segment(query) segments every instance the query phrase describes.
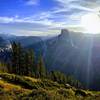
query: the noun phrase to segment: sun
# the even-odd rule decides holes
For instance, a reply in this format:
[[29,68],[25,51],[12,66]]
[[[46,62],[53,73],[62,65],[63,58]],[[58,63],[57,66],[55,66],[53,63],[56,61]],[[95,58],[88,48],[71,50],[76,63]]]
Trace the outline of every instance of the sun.
[[89,14],[83,15],[81,18],[81,24],[85,31],[85,32],[89,33],[94,34],[100,33],[100,18],[98,14],[90,13]]

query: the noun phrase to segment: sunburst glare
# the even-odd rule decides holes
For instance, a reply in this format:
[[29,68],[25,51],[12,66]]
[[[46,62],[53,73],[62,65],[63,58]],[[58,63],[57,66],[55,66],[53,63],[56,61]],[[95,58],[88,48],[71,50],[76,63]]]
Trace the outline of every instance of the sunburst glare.
[[95,34],[100,33],[100,18],[98,14],[90,13],[89,14],[83,15],[81,18],[81,24],[84,29],[86,33],[90,33]]

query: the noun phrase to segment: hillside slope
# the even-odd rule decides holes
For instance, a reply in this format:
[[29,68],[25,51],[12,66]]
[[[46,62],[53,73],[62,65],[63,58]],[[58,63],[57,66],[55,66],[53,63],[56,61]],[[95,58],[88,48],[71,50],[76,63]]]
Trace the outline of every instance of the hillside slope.
[[[22,36],[16,37],[12,37],[14,38],[9,41],[13,41],[20,42],[22,46],[23,46],[25,50],[28,49],[33,49],[36,57],[40,55],[40,54],[43,56],[46,67],[49,71],[55,70],[60,71],[68,75],[72,75],[73,76],[85,85],[87,88],[96,90],[100,90],[100,84],[99,86],[100,80],[100,72],[99,74],[100,66],[100,60],[99,62],[100,56],[100,34],[86,34],[71,32],[67,30],[63,29],[60,35],[48,39],[44,39],[40,37],[29,36],[29,37]],[[9,61],[10,54],[9,51],[3,51],[5,52],[0,52],[0,58],[1,62],[3,60],[7,62]]]
[[77,89],[67,84],[66,85],[64,84],[59,84],[56,82],[50,81],[52,80],[42,79],[37,79],[29,77],[24,76],[20,76],[12,74],[4,73],[0,73],[0,99],[3,100],[99,100],[100,98],[100,92],[86,91],[87,90]]

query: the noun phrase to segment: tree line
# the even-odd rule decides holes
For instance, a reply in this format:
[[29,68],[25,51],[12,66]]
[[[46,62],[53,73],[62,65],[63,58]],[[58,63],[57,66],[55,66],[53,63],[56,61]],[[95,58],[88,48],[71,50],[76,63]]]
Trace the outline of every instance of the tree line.
[[12,67],[10,67],[10,72],[20,75],[23,75],[35,77],[45,77],[46,75],[46,70],[44,62],[42,55],[41,54],[38,58],[38,61],[36,61],[35,56],[35,54],[33,50],[32,49],[26,50],[23,48],[22,47],[20,43],[13,42],[12,45],[11,57]]
[[[67,83],[73,86],[77,87],[81,87],[81,85],[79,81],[74,79],[73,77],[66,75],[65,74],[58,71],[54,71],[48,72],[46,69],[44,60],[42,55],[40,53],[40,56],[38,57],[35,56],[35,53],[33,49],[24,49],[21,45],[20,43],[12,42],[11,45],[12,45],[11,56],[11,60],[10,64],[5,65],[7,66],[6,68],[9,73],[13,73],[18,75],[27,76],[38,78],[46,78],[57,82],[60,83],[66,84]],[[36,59],[37,57],[38,59],[38,60]]]

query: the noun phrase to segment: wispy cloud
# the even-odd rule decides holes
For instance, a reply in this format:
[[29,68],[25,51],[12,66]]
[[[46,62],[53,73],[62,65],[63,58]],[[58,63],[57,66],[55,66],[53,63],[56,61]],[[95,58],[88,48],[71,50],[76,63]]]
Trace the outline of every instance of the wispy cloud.
[[[80,24],[79,21],[81,20],[81,16],[87,13],[99,13],[100,7],[99,8],[100,2],[100,0],[53,0],[56,1],[59,5],[56,10],[55,13],[59,14],[61,17],[63,14],[63,19],[64,19],[66,24],[67,24],[66,21],[68,22],[69,20],[70,23],[69,24],[73,26],[73,24],[76,24],[76,26]],[[67,20],[66,19],[67,17]]]
[[30,6],[33,5],[38,5],[39,4],[39,0],[25,0],[25,4]]
[[[45,11],[43,10],[35,14],[29,15],[31,16],[26,16],[22,17],[22,16],[9,17],[5,16],[6,17],[0,17],[0,30],[3,29],[3,27],[6,27],[6,30],[8,27],[8,30],[12,30],[12,32],[18,32],[24,35],[26,30],[26,34],[35,34],[37,31],[37,34],[46,34],[52,32],[52,33],[56,33],[62,28],[67,28],[71,30],[82,31],[81,25],[80,24],[81,16],[82,16],[87,13],[92,12],[97,13],[100,9],[99,4],[100,6],[100,0],[51,0],[56,2],[56,6],[52,9],[48,11],[47,10]],[[26,5],[36,5],[41,3],[39,2],[44,2],[41,0],[23,0]],[[2,25],[2,28],[1,27]]]

